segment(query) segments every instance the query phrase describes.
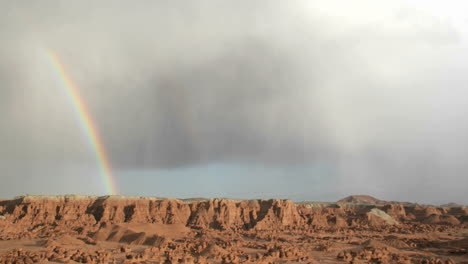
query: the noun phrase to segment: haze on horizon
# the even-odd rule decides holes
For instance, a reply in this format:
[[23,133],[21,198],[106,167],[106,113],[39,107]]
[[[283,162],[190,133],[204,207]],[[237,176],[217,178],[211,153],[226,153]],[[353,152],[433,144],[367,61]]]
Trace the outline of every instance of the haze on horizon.
[[468,18],[463,12],[468,5],[462,1],[335,1],[88,1],[68,2],[48,0],[37,2],[0,1],[0,184],[0,197],[10,197],[26,193],[43,194],[104,194],[95,158],[83,133],[72,106],[57,83],[46,54],[51,49],[59,55],[93,115],[107,151],[122,194],[185,197],[193,196],[255,198],[289,198],[297,200],[335,200],[351,194],[369,194],[381,199],[433,203],[455,202],[468,204],[466,188],[468,184],[468,105]]

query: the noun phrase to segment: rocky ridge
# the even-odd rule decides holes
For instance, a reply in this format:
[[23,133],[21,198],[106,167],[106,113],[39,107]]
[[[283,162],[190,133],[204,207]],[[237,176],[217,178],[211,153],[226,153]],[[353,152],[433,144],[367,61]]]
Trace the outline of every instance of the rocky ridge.
[[[32,241],[46,249],[48,253],[40,251],[20,251],[16,248],[4,252],[0,250],[0,263],[5,263],[20,256],[24,261],[36,259],[61,262],[73,261],[83,263],[274,263],[276,261],[294,261],[298,263],[314,263],[322,258],[330,258],[331,253],[336,263],[367,260],[375,258],[388,263],[418,263],[426,258],[425,253],[421,255],[400,251],[406,248],[439,246],[464,259],[466,252],[463,248],[466,240],[460,232],[468,227],[468,207],[442,207],[408,206],[397,204],[358,204],[354,206],[347,201],[343,203],[323,203],[319,206],[279,199],[263,200],[199,199],[180,200],[154,197],[94,196],[72,196],[23,196],[10,200],[0,201],[0,249],[3,242]],[[446,234],[444,238],[418,238],[425,233]],[[398,249],[391,250],[378,244],[384,242]],[[450,261],[445,257],[438,257],[439,261]],[[370,238],[378,242],[367,243]]]

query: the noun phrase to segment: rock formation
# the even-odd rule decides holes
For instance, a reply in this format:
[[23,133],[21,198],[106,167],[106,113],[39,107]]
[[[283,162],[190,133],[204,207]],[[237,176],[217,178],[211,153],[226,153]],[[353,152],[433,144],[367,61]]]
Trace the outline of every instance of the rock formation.
[[[394,263],[453,263],[467,259],[466,238],[462,230],[467,227],[468,211],[466,207],[445,207],[407,206],[400,204],[383,204],[368,197],[356,196],[346,198],[346,203],[324,203],[319,206],[277,199],[265,200],[196,199],[192,200],[134,197],[107,196],[103,197],[81,196],[25,196],[0,202],[0,263],[33,263],[49,261],[67,263],[289,263],[351,262]],[[421,252],[416,254],[414,248],[435,248],[445,249],[444,254]],[[374,204],[361,204],[364,200]],[[359,202],[354,207],[350,201]]]

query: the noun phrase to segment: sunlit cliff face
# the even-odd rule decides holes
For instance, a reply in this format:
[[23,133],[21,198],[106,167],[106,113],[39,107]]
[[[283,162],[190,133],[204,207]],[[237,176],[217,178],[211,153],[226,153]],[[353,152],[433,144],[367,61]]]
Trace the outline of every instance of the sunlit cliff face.
[[[138,3],[84,1],[66,5],[53,1],[37,3],[3,3],[0,13],[0,28],[3,33],[0,48],[0,164],[2,184],[0,190],[8,195],[30,192],[39,193],[102,193],[96,159],[82,130],[74,108],[56,81],[46,55],[51,49],[59,56],[93,116],[116,177],[142,188],[152,185],[164,186],[164,176],[147,177],[148,171],[199,169],[238,182],[269,178],[258,174],[281,170],[272,180],[271,194],[284,187],[291,196],[305,182],[326,186],[321,192],[330,194],[369,193],[389,199],[444,201],[449,200],[468,202],[462,186],[466,186],[468,127],[463,121],[468,111],[466,79],[466,20],[461,12],[462,2],[447,2],[393,1],[383,5],[368,1],[322,1],[271,2],[257,1],[223,3],[208,1],[201,3],[166,1]],[[225,169],[242,171],[243,175],[206,169],[214,164],[226,164]],[[204,182],[203,177],[198,182],[205,185],[208,193],[228,181]],[[322,194],[308,194],[303,190],[303,199],[316,198]],[[294,179],[289,187],[282,180],[282,176]],[[299,170],[319,166],[327,169]],[[135,172],[144,169],[144,177]],[[164,190],[178,190],[171,185]],[[266,170],[248,169],[260,166]]]

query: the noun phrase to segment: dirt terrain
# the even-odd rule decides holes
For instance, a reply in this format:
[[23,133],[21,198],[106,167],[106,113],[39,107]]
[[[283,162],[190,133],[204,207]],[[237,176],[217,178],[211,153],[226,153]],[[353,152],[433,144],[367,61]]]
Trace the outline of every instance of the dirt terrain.
[[110,196],[99,197],[71,196],[24,196],[9,200],[0,201],[0,263],[208,263],[426,263],[468,263],[468,208],[459,205],[443,207],[423,206],[410,203],[385,202],[369,196],[351,196],[334,203],[307,202],[297,203],[287,200],[188,199],[184,200],[157,198]]

